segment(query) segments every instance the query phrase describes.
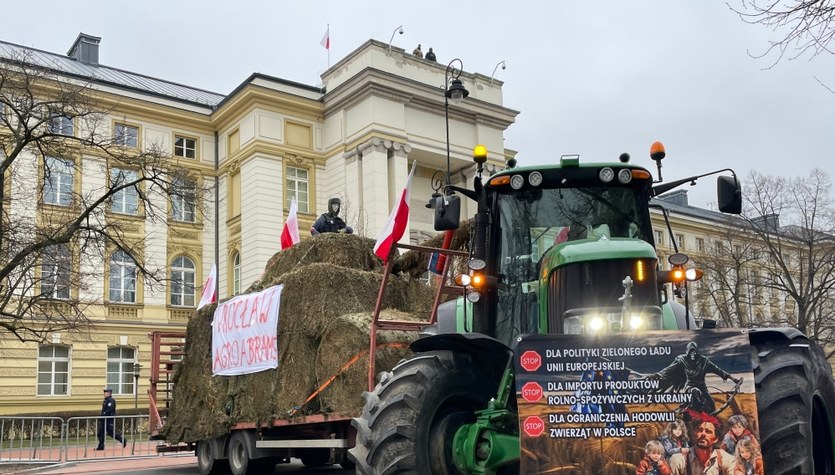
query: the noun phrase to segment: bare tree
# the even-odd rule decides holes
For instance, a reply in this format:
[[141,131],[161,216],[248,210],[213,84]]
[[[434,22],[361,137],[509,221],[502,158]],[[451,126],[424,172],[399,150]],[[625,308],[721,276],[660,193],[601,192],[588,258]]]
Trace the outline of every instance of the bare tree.
[[734,217],[727,217],[721,232],[712,243],[707,244],[713,248],[697,261],[704,272],[704,277],[698,284],[695,301],[702,315],[718,321],[721,326],[745,328],[766,323],[764,316],[759,310],[762,289],[753,284],[759,279],[761,244],[747,230],[747,222]]
[[829,44],[835,34],[835,5],[829,0],[790,0],[786,1],[770,0],[743,0],[736,6],[728,5],[744,21],[751,24],[758,24],[779,32],[785,32],[780,40],[770,41],[770,46],[762,53],[754,56],[760,58],[776,54],[775,64],[785,57],[795,59],[807,53],[815,56],[823,52],[832,53]]
[[732,326],[794,326],[829,349],[835,344],[835,229],[835,210],[831,195],[831,181],[825,172],[815,169],[806,177],[794,178],[764,175],[754,171],[747,179],[744,194],[745,204],[742,219],[731,220],[721,238],[722,246],[704,260],[709,295],[698,295],[702,299],[711,299],[720,320]]
[[[112,120],[118,117],[116,100],[96,90],[93,83],[64,76],[39,65],[31,55],[19,52],[0,60],[0,327],[22,341],[44,341],[53,331],[84,331],[89,325],[89,306],[109,302],[130,302],[140,284],[150,291],[166,279],[165,267],[144,255],[143,242],[154,223],[166,223],[172,213],[198,213],[203,192],[186,170],[154,144],[140,144],[138,135],[127,129],[113,131]],[[109,278],[122,284],[104,296],[105,265],[111,261]]]

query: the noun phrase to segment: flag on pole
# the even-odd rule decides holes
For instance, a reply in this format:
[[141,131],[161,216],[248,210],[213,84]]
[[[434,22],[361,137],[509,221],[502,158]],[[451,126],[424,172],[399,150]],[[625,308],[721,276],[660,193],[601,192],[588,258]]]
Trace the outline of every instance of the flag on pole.
[[280,240],[281,244],[281,249],[283,250],[291,247],[300,241],[299,229],[297,217],[297,201],[295,196],[291,200],[290,210],[282,232]]
[[416,162],[413,164],[404,189],[398,202],[389,217],[386,226],[379,235],[374,247],[374,253],[385,262],[387,261],[389,254],[394,243],[398,242],[402,237],[404,233],[408,222],[409,212],[410,188],[416,166]]
[[216,264],[213,263],[210,274],[203,286],[202,294],[196,310],[198,310],[207,305],[217,301],[217,292],[216,294],[217,287],[216,283],[217,277],[217,273]]
[[324,35],[320,43],[322,46],[328,50],[330,49],[329,27],[329,26],[329,24]]

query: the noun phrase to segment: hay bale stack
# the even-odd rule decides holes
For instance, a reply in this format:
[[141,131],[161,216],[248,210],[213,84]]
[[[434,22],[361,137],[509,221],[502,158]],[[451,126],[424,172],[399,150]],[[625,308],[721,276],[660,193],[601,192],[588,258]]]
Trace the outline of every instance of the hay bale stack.
[[[371,312],[342,315],[332,322],[323,334],[316,361],[316,372],[321,386],[334,378],[319,394],[320,407],[330,412],[354,412],[360,410],[363,404],[362,392],[367,389]],[[418,332],[385,330],[378,332],[375,372],[391,370],[398,362],[412,354],[408,345],[418,337]],[[421,321],[426,317],[394,310],[383,310],[379,319],[392,320]]]
[[[278,326],[278,368],[240,376],[211,376],[211,323],[216,305],[211,305],[194,314],[188,325],[185,356],[175,376],[174,394],[163,434],[169,442],[195,441],[225,434],[232,425],[241,422],[268,423],[276,419],[290,418],[292,414],[311,414],[327,410],[356,411],[361,408],[361,396],[367,378],[363,376],[352,383],[341,380],[306,402],[327,376],[323,375],[336,364],[340,366],[369,343],[369,325],[382,278],[382,267],[372,252],[373,241],[350,235],[330,234],[307,240],[274,256],[261,279],[249,289],[254,292],[283,283]],[[391,275],[382,306],[404,312],[409,316],[387,311],[388,319],[427,318],[431,307],[433,294],[430,288],[406,275]],[[390,369],[405,353],[385,350],[378,359],[378,369]],[[329,329],[338,329],[355,337],[340,339],[327,335]],[[405,343],[416,337],[417,333],[407,336],[381,335],[380,341],[400,337]],[[317,359],[328,361],[328,369],[317,372]],[[367,362],[350,371],[367,375]],[[321,357],[324,344],[333,360]],[[340,316],[362,313],[365,320]]]

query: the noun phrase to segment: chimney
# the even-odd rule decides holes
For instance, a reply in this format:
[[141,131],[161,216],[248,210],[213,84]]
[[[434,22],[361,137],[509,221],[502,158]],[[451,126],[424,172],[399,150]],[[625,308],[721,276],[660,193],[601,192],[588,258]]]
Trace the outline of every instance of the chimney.
[[101,38],[85,34],[80,32],[77,38],[66,55],[81,63],[96,66],[99,64],[99,45]]
[[670,192],[660,196],[658,198],[675,205],[687,207],[688,206],[687,190],[682,189]]

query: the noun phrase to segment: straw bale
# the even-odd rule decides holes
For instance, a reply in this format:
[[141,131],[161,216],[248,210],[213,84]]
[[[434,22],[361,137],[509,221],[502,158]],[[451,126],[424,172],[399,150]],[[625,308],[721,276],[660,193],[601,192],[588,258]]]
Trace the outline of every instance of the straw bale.
[[274,285],[283,275],[313,263],[324,263],[342,267],[367,271],[381,271],[383,262],[373,253],[374,240],[357,236],[352,234],[336,233],[324,233],[314,237],[308,238],[289,248],[276,253],[268,262],[262,276],[245,293],[250,293],[259,291]]
[[[402,273],[407,274],[414,278],[418,278],[427,270],[429,262],[430,253],[422,251],[411,250],[396,258],[393,264],[392,273]],[[470,228],[473,220],[468,220],[461,223],[459,227],[454,232],[450,248],[454,250],[465,250],[470,239]],[[442,248],[445,233],[443,232],[438,234],[434,237],[421,243],[420,246],[435,248]]]
[[[211,323],[216,305],[210,305],[195,313],[188,324],[185,356],[175,375],[174,392],[163,434],[169,442],[194,441],[223,435],[237,422],[268,423],[274,419],[291,417],[290,413],[310,414],[328,410],[358,410],[366,376],[343,378],[318,397],[305,401],[328,376],[323,375],[330,367],[317,371],[317,361],[326,348],[338,368],[368,344],[370,315],[374,308],[382,277],[380,262],[372,253],[373,241],[345,234],[327,234],[303,242],[274,256],[262,277],[250,290],[254,292],[278,284],[283,284],[278,326],[278,368],[239,376],[211,376]],[[392,275],[386,288],[383,306],[427,318],[434,294],[429,287],[407,275]],[[383,350],[378,360],[379,369],[388,369],[404,356],[403,352]],[[356,313],[366,314],[366,320],[347,323],[339,320],[341,315]],[[333,328],[343,328],[344,333],[353,337],[339,339],[332,336],[325,342],[326,333]],[[363,374],[367,373],[367,361],[350,370]],[[382,334],[380,342],[391,337]]]
[[[324,332],[317,356],[316,365],[317,378],[320,385],[326,383],[332,376],[336,378],[319,394],[320,404],[323,409],[333,412],[355,412],[361,410],[363,405],[362,392],[367,389],[371,312],[342,315],[333,322]],[[408,345],[418,337],[418,332],[385,330],[377,333],[377,348],[375,372],[389,371],[401,360],[411,355]],[[381,313],[380,319],[416,321],[426,320],[426,317],[385,308]],[[347,368],[341,369],[356,356],[360,357]]]

